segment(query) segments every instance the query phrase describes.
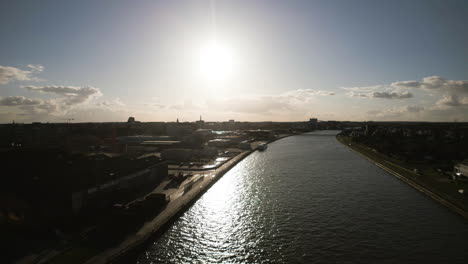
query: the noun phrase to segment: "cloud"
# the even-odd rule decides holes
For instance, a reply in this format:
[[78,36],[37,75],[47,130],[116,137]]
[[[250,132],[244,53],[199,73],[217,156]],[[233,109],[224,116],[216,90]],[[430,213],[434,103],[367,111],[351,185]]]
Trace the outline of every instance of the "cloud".
[[379,110],[371,110],[367,111],[367,114],[370,115],[377,115],[381,113],[383,111]]
[[295,111],[306,108],[315,100],[317,96],[332,96],[336,94],[330,91],[307,89],[297,89],[274,95],[258,95],[243,97],[230,98],[219,100],[211,100],[206,103],[208,107],[214,110],[242,113],[255,114],[268,114],[285,111]]
[[42,72],[44,70],[44,66],[40,65],[28,64],[26,67],[30,68],[32,72]]
[[468,80],[448,80],[442,77],[437,76],[424,77],[421,81],[409,81],[395,82],[390,85],[401,88],[408,88],[421,89],[427,91],[433,92],[437,92],[443,95],[439,100],[435,102],[435,106],[431,108],[434,110],[437,109],[442,110],[448,107],[464,107],[468,106]]
[[368,93],[361,93],[353,91],[351,91],[347,93],[347,96],[350,97],[368,98],[370,97]]
[[309,89],[299,89],[290,91],[279,95],[281,97],[289,97],[294,98],[299,100],[304,99],[308,99],[306,98],[317,96],[315,95],[324,96],[331,96],[335,95],[335,93],[330,91],[319,90]]
[[109,101],[104,101],[96,103],[96,106],[103,107],[110,107],[108,108],[117,107],[122,107],[127,105],[121,101],[123,100],[119,99],[121,98],[116,98],[116,99]]
[[33,76],[34,73],[38,73],[43,71],[44,67],[40,65],[30,65],[32,64],[26,66],[31,70],[22,70],[18,68],[6,66],[0,66],[0,84],[6,84],[13,81],[38,81],[42,80],[38,78]]
[[367,98],[390,99],[405,99],[412,98],[413,94],[409,92],[405,91],[401,92],[402,91],[374,91],[364,90],[358,91],[360,90],[356,89],[348,92],[347,95],[349,97]]
[[[93,99],[102,95],[101,91],[97,88],[91,87],[61,86],[21,86],[22,88],[35,92],[52,94],[58,96],[58,97],[45,100],[41,99],[27,98],[23,96],[13,96],[0,98],[0,106],[16,108],[15,112],[17,116],[23,116],[23,119],[27,119],[32,121],[43,120],[48,120],[54,116],[56,117],[65,115],[72,109],[78,106],[82,107],[86,107],[88,102]],[[123,105],[119,98],[111,102],[113,105]],[[105,106],[110,107],[110,102],[103,102],[101,106]],[[37,71],[41,70],[41,67],[32,66],[37,68]]]
[[[51,98],[47,100],[41,99],[29,98],[22,96],[12,96],[0,98],[0,107],[8,107],[12,109],[6,116],[12,117],[13,116],[21,117],[21,119],[34,121],[37,120],[47,120],[53,116],[62,116],[67,114],[71,110],[89,107],[88,102],[98,97],[102,96],[102,92],[97,88],[90,86],[81,87],[77,86],[67,86],[49,85],[43,86],[28,85],[19,87],[31,91],[53,95],[57,98]],[[19,68],[4,66],[0,66],[0,84],[6,84],[15,81],[42,81],[33,75],[44,71],[44,65],[28,64],[24,70]],[[126,105],[118,98],[112,101],[104,101],[97,105],[103,108],[109,108]]]
[[0,106],[19,106],[30,105],[28,106],[35,105],[39,105],[44,102],[43,101],[39,99],[30,99],[23,96],[10,96],[8,97],[0,98]]
[[442,77],[437,76],[424,77],[421,81],[405,81],[395,82],[391,84],[392,87],[403,88],[418,88],[428,90],[438,90],[443,92],[454,93],[468,93],[468,80],[448,80]]
[[430,95],[433,101],[424,107],[409,107],[392,108],[385,110],[378,110],[368,111],[367,114],[384,119],[393,118],[397,117],[402,120],[415,120],[446,121],[455,118],[461,120],[468,120],[467,110],[468,106],[468,80],[449,80],[439,76],[430,76],[417,80],[411,80],[394,82],[388,85],[381,85],[365,87],[359,87],[341,88],[350,91],[346,94],[350,97],[377,98],[394,99],[401,99],[412,98],[413,94],[409,91],[416,91]]
[[194,104],[189,100],[182,103],[170,104],[161,103],[159,98],[153,98],[153,102],[144,103],[143,106],[155,109],[173,112],[192,112],[196,111],[201,112],[205,111],[216,112],[231,112],[247,114],[270,114],[276,112],[297,110],[301,108],[308,107],[311,102],[318,96],[332,96],[336,94],[330,91],[307,89],[297,89],[274,95],[255,95],[226,98],[210,99],[201,104]]
[[375,92],[371,94],[371,97],[375,98],[394,99],[405,99],[413,97],[413,94],[409,92],[402,92],[394,91],[392,92]]
[[421,112],[425,110],[425,108],[421,106],[406,106],[406,112],[410,112],[415,113]]
[[[468,99],[464,98],[462,99],[458,98],[444,97],[444,100],[439,100],[438,104],[434,106],[429,106],[425,107],[421,106],[409,106],[397,107],[380,110],[372,110],[367,112],[367,118],[375,120],[384,120],[391,121],[389,120],[422,121],[440,121],[444,122],[457,120],[460,121],[468,121],[467,111],[468,103]],[[452,106],[456,104],[456,107]]]
[[420,82],[416,81],[399,81],[401,82],[397,82],[391,83],[392,88],[393,87],[404,88],[419,88],[421,86]]
[[20,109],[24,111],[27,115],[29,115],[34,118],[38,118],[40,116],[45,115],[43,116],[52,115],[61,115],[65,113],[68,108],[64,108],[58,101],[54,100],[45,100],[44,102],[43,100],[40,104],[34,105],[25,105],[19,106]]
[[247,97],[231,98],[220,100],[211,100],[206,103],[210,109],[217,109],[220,111],[226,111],[231,112],[244,113],[263,114],[276,111],[280,111],[291,110],[289,103],[283,98],[274,97],[270,96],[260,96],[256,97]]
[[37,117],[38,114],[52,114],[57,113],[60,109],[60,104],[55,100],[46,100],[31,98],[27,98],[23,96],[10,96],[8,97],[0,98],[0,106],[11,107],[16,107],[19,109],[24,110],[22,114],[27,115],[31,115]]
[[159,109],[163,109],[167,108],[167,106],[163,104],[159,103],[152,103],[154,104],[150,104],[149,106]]
[[150,102],[143,103],[144,106],[147,107],[154,108],[159,110],[168,109],[169,107],[169,106],[163,103],[160,97],[151,97],[150,100]]
[[49,93],[59,95],[64,98],[63,102],[68,105],[74,105],[83,103],[88,101],[91,99],[102,96],[102,92],[97,88],[89,86],[85,87],[71,86],[57,86],[53,85],[49,86],[34,86],[20,86],[23,88],[28,90],[33,91],[44,93]]
[[450,95],[446,95],[441,99],[436,102],[436,106],[446,106],[453,107],[468,106],[468,97],[465,97],[461,98],[457,95],[454,94]]
[[[397,107],[381,110],[371,110],[367,112],[368,116],[372,117],[376,117],[380,119],[397,118],[409,119],[411,117],[415,117],[414,115],[424,112],[426,109],[422,106],[413,106],[407,105],[409,106]],[[412,116],[407,116],[410,115]]]
[[442,77],[438,76],[424,77],[421,81],[407,81],[395,82],[391,84],[391,86],[401,88],[408,88],[421,89],[427,91],[434,92],[438,92],[444,94],[435,104],[435,108],[434,106],[433,109],[439,108],[454,107],[459,107],[468,105],[468,97],[463,97],[460,95],[468,95],[468,80],[448,80]]
[[362,87],[343,87],[341,88],[350,91],[346,94],[350,97],[373,98],[398,99],[404,99],[413,97],[413,93],[406,91],[409,89],[419,89],[432,92],[439,92],[443,94],[453,95],[468,94],[468,80],[449,80],[439,76],[428,76],[419,81],[411,80],[394,82],[389,85],[381,85]]
[[413,94],[409,92],[405,91],[401,91],[398,89],[393,88],[383,85],[374,85],[376,86],[356,87],[342,87],[340,88],[349,91],[345,94],[349,97],[366,98],[391,99],[403,99],[412,98]]
[[[59,116],[62,120],[66,118],[73,118],[75,122],[107,122],[111,121],[122,122],[126,122],[129,116],[135,116],[139,121],[143,117],[143,113],[134,110],[130,110],[126,108],[116,108],[89,106],[91,107],[72,109],[65,114],[67,115]],[[154,112],[153,114],[152,118],[154,118]]]

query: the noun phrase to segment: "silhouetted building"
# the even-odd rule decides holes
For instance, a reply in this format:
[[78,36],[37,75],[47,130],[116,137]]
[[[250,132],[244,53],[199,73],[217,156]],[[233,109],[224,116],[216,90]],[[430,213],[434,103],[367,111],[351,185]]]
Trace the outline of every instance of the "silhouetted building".
[[318,119],[316,118],[310,118],[309,121],[309,128],[312,129],[317,129]]
[[166,125],[166,133],[168,136],[172,136],[176,138],[182,138],[182,137],[190,135],[192,133],[193,129],[190,123],[171,123]]
[[218,151],[214,148],[208,148],[210,147],[199,150],[201,149],[168,149],[161,152],[161,157],[163,160],[178,161],[185,161],[201,159],[211,159],[215,157],[218,153]]
[[3,170],[12,174],[3,173],[1,177],[0,194],[0,216],[4,221],[0,221],[18,226],[43,228],[61,225],[73,219],[75,215],[95,215],[116,203],[126,199],[132,199],[134,195],[142,190],[158,184],[167,174],[167,164],[155,156],[133,157],[122,156],[114,154],[100,153],[88,155],[74,155],[55,149],[42,149],[40,150],[17,150],[0,153],[0,157],[4,163]]
[[199,120],[195,122],[197,127],[197,129],[203,129],[205,124],[204,120],[202,120],[202,116],[200,114],[200,118]]

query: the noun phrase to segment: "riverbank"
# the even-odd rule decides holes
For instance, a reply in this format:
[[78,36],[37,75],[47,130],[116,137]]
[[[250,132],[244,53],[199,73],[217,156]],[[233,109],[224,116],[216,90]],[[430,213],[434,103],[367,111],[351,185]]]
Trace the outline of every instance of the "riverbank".
[[396,164],[383,154],[371,149],[363,145],[353,142],[347,138],[339,135],[336,135],[337,141],[359,154],[379,167],[418,190],[449,209],[467,219],[468,219],[468,209],[466,197],[462,196],[455,190],[447,187],[447,184],[437,182],[430,178],[413,171],[411,169],[401,165]]
[[390,263],[465,263],[468,256],[463,244],[468,236],[468,227],[465,220],[361,157],[336,141],[335,136],[339,131],[319,131],[280,140],[269,145],[265,152],[253,153],[241,162],[221,179],[160,236],[137,253],[128,263],[150,264],[159,263],[344,263],[374,263],[377,257],[379,262]]
[[[152,219],[146,222],[135,232],[125,237],[125,239],[117,244],[104,249],[98,249],[90,247],[85,244],[78,244],[63,252],[57,254],[53,257],[48,259],[46,263],[126,263],[126,260],[146,245],[155,239],[161,234],[220,178],[239,162],[256,150],[256,145],[254,144],[252,150],[245,151],[232,158],[216,169],[203,175],[203,179],[193,183],[188,190],[185,188],[180,188],[169,195],[171,200],[163,210]],[[269,143],[293,135],[292,133],[287,135],[281,135],[267,143]]]
[[[194,186],[193,189],[176,200],[162,212],[138,232],[134,238],[129,238],[117,247],[107,250],[85,262],[88,264],[103,263],[124,263],[142,248],[155,239],[161,234],[200,197],[215,183],[226,173],[233,167],[256,150],[255,146],[252,150],[243,152],[230,160],[217,169],[213,174],[208,176],[202,181]],[[292,134],[282,135],[268,142],[269,144],[286,137],[292,136]]]
[[204,180],[194,185],[191,190],[184,194],[180,197],[169,203],[165,210],[164,210],[151,221],[146,223],[136,234],[128,238],[118,246],[107,250],[88,260],[86,263],[107,263],[114,262],[123,263],[123,259],[136,251],[143,246],[149,240],[167,225],[171,224],[175,219],[189,207],[205,192],[230,169],[254,151],[246,151],[233,158],[214,172],[212,175],[207,175]]

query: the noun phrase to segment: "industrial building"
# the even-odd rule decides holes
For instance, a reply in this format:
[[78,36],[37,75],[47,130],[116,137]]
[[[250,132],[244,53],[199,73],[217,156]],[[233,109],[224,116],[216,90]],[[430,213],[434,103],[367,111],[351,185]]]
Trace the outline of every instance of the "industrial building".
[[100,153],[88,155],[75,155],[56,149],[24,150],[17,151],[0,152],[0,157],[5,163],[5,171],[10,173],[3,173],[1,177],[0,194],[0,224],[31,228],[59,226],[67,224],[75,225],[74,221],[80,217],[90,218],[108,209],[115,203],[133,199],[138,196],[145,193],[158,184],[167,176],[167,164],[154,155],[147,155],[140,157],[123,156],[114,154]]

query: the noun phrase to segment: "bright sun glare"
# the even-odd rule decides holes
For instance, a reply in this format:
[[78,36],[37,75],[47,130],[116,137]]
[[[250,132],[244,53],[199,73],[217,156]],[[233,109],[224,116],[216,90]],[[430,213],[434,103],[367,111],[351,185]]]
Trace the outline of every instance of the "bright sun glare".
[[200,54],[199,63],[199,68],[202,75],[206,78],[210,80],[224,80],[232,75],[235,67],[235,62],[232,50],[230,47],[216,40],[212,40],[202,47]]

